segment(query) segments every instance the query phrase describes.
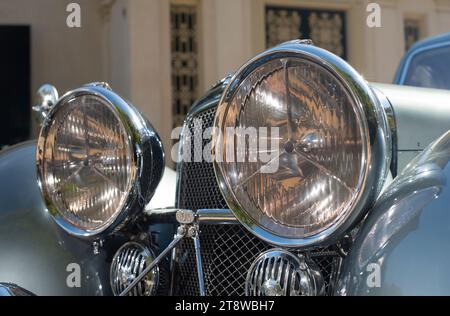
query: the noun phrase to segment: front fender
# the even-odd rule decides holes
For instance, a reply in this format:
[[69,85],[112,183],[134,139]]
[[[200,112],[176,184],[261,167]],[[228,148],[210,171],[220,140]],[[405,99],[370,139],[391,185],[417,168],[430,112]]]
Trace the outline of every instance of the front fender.
[[402,174],[391,184],[370,213],[364,223],[347,258],[344,260],[343,267],[336,290],[337,295],[450,295],[450,145],[450,131],[448,131],[409,164]]
[[[111,295],[109,283],[109,267],[113,250],[106,247],[100,248],[99,254],[94,255],[92,241],[85,241],[69,236],[56,225],[44,206],[37,183],[35,160],[36,143],[28,142],[13,147],[0,153],[0,282],[13,283],[37,295]],[[77,287],[77,276],[71,273],[77,273],[77,264],[80,268],[81,284]]]

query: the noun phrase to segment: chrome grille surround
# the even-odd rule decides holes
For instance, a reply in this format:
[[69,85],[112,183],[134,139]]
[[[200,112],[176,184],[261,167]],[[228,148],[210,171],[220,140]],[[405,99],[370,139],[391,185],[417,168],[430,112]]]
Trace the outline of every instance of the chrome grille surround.
[[[110,275],[111,288],[114,295],[118,295],[126,289],[131,283],[155,258],[153,252],[146,246],[140,243],[134,242],[128,242],[121,247],[116,253],[111,264]],[[159,279],[159,267],[157,266],[130,292],[129,296],[150,296],[155,294],[157,290]]]

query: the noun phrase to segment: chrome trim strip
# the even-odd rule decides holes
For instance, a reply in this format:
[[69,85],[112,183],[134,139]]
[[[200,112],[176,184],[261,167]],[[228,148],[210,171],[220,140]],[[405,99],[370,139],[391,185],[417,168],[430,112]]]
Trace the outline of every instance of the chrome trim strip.
[[[217,225],[230,224],[237,224],[239,223],[234,215],[231,210],[227,209],[201,209],[194,212],[197,220],[199,224],[213,224]],[[166,209],[149,209],[145,210],[144,215],[149,217],[149,222],[154,223],[176,223],[176,213],[179,211],[187,211],[182,209],[172,208],[168,208]]]
[[197,214],[199,223],[204,224],[214,224],[218,225],[225,224],[237,224],[238,222],[234,214],[228,209],[201,209],[196,212]]
[[197,272],[199,287],[200,296],[205,296],[205,283],[203,269],[201,253],[201,249],[200,240],[198,233],[198,229],[193,238],[193,239],[195,251],[196,262],[197,268]]
[[386,117],[385,121],[387,122],[388,127],[387,131],[391,133],[386,133],[386,142],[391,144],[391,145],[387,154],[387,157],[389,157],[390,164],[390,168],[393,178],[397,177],[398,167],[398,161],[397,152],[398,148],[397,131],[397,125],[394,108],[389,100],[385,94],[378,88],[371,85],[371,87],[374,91],[378,98],[384,110],[384,114]]

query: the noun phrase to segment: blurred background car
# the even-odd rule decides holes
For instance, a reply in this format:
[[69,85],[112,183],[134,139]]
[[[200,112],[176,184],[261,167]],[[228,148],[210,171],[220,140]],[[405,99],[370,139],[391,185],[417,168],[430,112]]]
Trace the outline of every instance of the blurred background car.
[[448,61],[450,60],[450,33],[432,37],[421,41],[413,45],[403,58],[400,64],[395,78],[394,83],[402,85],[441,89],[450,89],[450,65]]

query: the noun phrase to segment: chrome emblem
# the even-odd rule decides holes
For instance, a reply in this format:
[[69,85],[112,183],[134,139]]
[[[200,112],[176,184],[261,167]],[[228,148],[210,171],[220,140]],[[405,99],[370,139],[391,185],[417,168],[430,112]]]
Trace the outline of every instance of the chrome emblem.
[[178,210],[176,213],[176,219],[178,223],[183,224],[192,224],[195,220],[195,214],[193,211],[189,210]]

